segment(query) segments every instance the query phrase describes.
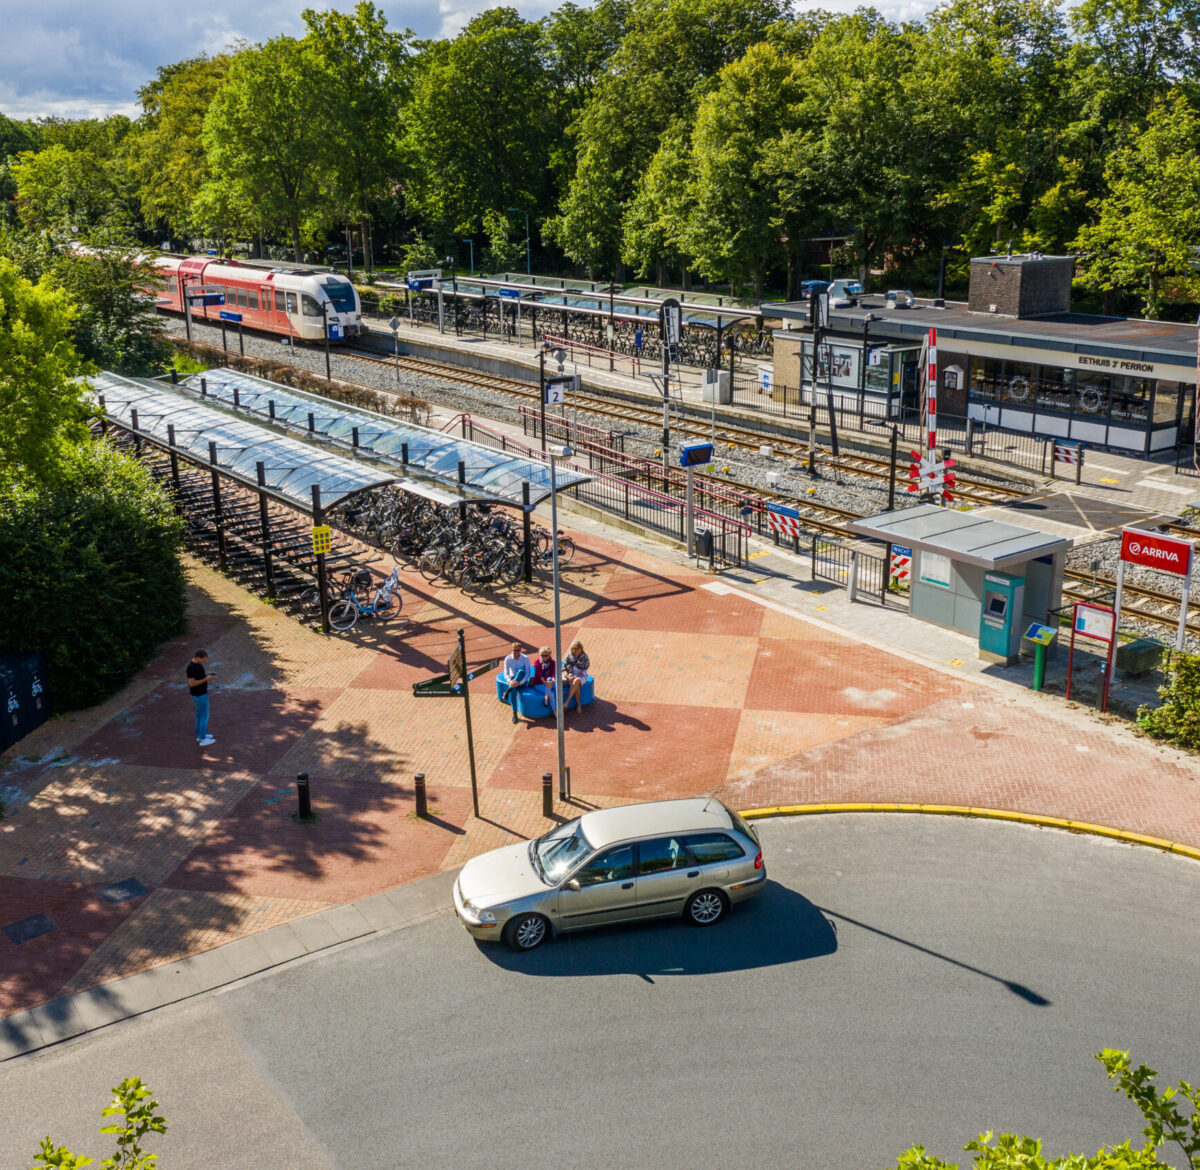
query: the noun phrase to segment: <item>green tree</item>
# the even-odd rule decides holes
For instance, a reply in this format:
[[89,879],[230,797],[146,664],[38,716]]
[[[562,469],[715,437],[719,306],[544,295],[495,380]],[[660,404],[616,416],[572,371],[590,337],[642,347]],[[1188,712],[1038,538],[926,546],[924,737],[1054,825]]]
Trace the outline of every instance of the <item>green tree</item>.
[[[698,102],[714,85],[722,67],[736,60],[784,19],[788,6],[781,0],[632,0],[621,42],[578,116],[576,135],[577,158],[570,186],[546,232],[571,258],[590,267],[616,264],[622,246],[621,222],[643,176],[668,133],[689,135]],[[638,213],[637,224],[644,222],[644,213]]]
[[327,124],[325,99],[321,89],[322,72],[311,48],[289,37],[279,37],[238,54],[230,64],[226,81],[213,98],[205,116],[203,136],[211,178],[201,192],[228,185],[234,197],[223,200],[216,192],[201,200],[202,210],[223,207],[245,217],[241,223],[283,227],[289,234],[295,260],[301,260],[301,225],[319,206]]
[[[1155,1152],[1169,1142],[1185,1157],[1187,1166],[1200,1169],[1200,1089],[1182,1081],[1159,1092],[1154,1083],[1155,1071],[1144,1065],[1133,1067],[1128,1053],[1107,1048],[1095,1056],[1105,1067],[1109,1079],[1116,1080],[1115,1091],[1122,1092],[1139,1107],[1147,1124],[1142,1131],[1147,1142],[1138,1148],[1129,1141],[1100,1149],[1094,1156],[1069,1154],[1052,1160],[1044,1155],[1041,1142],[1024,1136],[986,1132],[963,1148],[974,1155],[972,1163],[976,1170],[1137,1170],[1162,1166]],[[900,1170],[958,1170],[956,1163],[943,1162],[917,1144],[898,1158]],[[1181,1111],[1180,1100],[1189,1107]]]
[[84,232],[101,225],[128,226],[132,223],[132,186],[121,162],[84,150],[72,150],[60,143],[55,143],[37,152],[22,152],[10,168],[16,188],[16,203],[20,220],[28,227],[65,229]]
[[[101,1163],[101,1170],[155,1170],[158,1164],[158,1155],[145,1153],[141,1145],[142,1140],[151,1133],[165,1133],[166,1119],[157,1113],[159,1106],[148,1087],[137,1076],[125,1080],[112,1090],[114,1100],[103,1112],[103,1117],[121,1117],[120,1121],[101,1128],[100,1133],[117,1137],[116,1153]],[[33,1160],[44,1167],[57,1167],[61,1170],[75,1170],[95,1163],[93,1158],[73,1154],[64,1146],[55,1146],[48,1136]]]
[[740,60],[722,69],[716,88],[700,102],[692,138],[695,190],[694,205],[686,238],[697,267],[709,277],[737,284],[751,278],[756,298],[762,296],[767,267],[784,253],[783,209],[778,177],[771,164],[771,151],[790,127],[800,95],[794,64],[769,42],[753,45]]
[[639,179],[623,218],[621,259],[641,274],[649,275],[653,268],[655,282],[660,286],[667,284],[667,266],[685,267],[691,254],[690,232],[695,208],[694,161],[686,127],[680,126],[677,131],[664,134],[660,147]]
[[481,270],[494,274],[520,270],[524,264],[524,241],[512,239],[513,225],[509,218],[497,209],[484,213],[483,228],[489,242],[481,257]]
[[[0,653],[43,653],[57,709],[64,710],[93,705],[120,688],[152,657],[161,643],[182,631],[185,606],[184,581],[178,557],[181,522],[168,498],[156,485],[144,465],[89,437],[74,445],[59,445],[52,479],[0,478]],[[94,664],[85,671],[78,669],[81,660]]]
[[209,178],[208,161],[202,135],[205,117],[214,97],[224,83],[232,57],[226,54],[211,57],[203,55],[157,69],[157,76],[137,92],[144,112],[128,142],[129,169],[136,181],[141,210],[147,224],[164,223],[174,235],[184,235],[199,227],[193,209],[199,190]]
[[540,56],[541,36],[539,25],[523,20],[513,8],[497,7],[474,18],[455,39],[427,44],[417,60],[413,99],[408,114],[408,143],[415,163],[410,195],[411,207],[423,217],[435,235],[471,231],[489,210],[514,206],[533,209],[543,206],[548,186],[550,95]]
[[410,91],[410,53],[413,34],[389,31],[383,13],[367,0],[362,0],[350,15],[331,10],[320,12],[305,10],[303,16],[309,31],[306,40],[314,55],[327,125],[323,168],[327,185],[344,214],[362,225],[365,252],[372,209],[404,177],[402,116]]
[[1200,283],[1195,266],[1200,239],[1200,116],[1180,93],[1154,105],[1143,128],[1132,127],[1105,166],[1106,194],[1092,204],[1097,220],[1081,230],[1075,246],[1084,252],[1082,282],[1098,290],[1126,290],[1141,297],[1146,317],[1157,317],[1165,302],[1194,300],[1200,293]]
[[11,260],[0,256],[0,415],[5,421],[0,430],[0,475],[13,479],[52,477],[69,443],[84,437],[86,410],[77,378],[83,368],[73,343],[75,312],[65,291],[53,288],[47,277],[35,284],[24,278]]

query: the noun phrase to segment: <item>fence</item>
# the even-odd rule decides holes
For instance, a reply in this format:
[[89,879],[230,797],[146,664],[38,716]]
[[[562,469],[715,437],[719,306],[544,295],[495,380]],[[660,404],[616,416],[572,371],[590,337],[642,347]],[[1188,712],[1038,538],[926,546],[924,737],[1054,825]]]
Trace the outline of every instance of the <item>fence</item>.
[[609,370],[614,371],[619,368],[625,373],[622,363],[628,363],[629,367],[628,373],[632,376],[641,375],[640,358],[637,354],[629,355],[612,348],[585,343],[573,338],[547,333],[542,333],[540,340],[554,348],[561,348],[566,350],[571,360],[576,363],[576,353],[586,356],[586,364],[590,369],[593,365],[593,356],[597,358],[600,366],[606,363]]
[[[681,498],[644,486],[631,477],[619,477],[591,467],[592,481],[564,489],[564,493],[609,513],[684,543],[687,538],[684,502]],[[747,563],[750,528],[744,523],[698,506],[694,511],[696,528],[712,531],[714,540],[714,560],[738,568]],[[461,422],[463,438],[537,459],[543,458],[540,451],[474,420],[463,414]]]

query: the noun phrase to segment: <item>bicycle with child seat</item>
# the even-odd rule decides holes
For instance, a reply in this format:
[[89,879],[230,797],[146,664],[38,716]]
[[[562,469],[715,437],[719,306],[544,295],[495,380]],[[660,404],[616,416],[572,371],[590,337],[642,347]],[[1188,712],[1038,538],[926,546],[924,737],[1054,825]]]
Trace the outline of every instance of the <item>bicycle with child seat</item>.
[[373,591],[369,603],[364,604],[356,594],[356,589],[369,583],[370,573],[364,583],[362,574],[356,574],[351,578],[346,596],[334,602],[330,607],[328,617],[331,628],[344,632],[352,628],[360,618],[372,620],[387,621],[399,616],[402,606],[399,577],[399,567],[395,566],[386,580]]

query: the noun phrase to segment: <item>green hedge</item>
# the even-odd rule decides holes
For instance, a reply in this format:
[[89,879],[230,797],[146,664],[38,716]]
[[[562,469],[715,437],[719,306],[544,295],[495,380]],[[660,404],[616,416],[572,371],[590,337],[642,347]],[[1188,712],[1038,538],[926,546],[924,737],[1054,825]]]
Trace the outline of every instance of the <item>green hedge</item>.
[[70,450],[53,484],[0,482],[0,653],[42,652],[46,657],[53,704],[58,711],[91,705],[113,693],[152,657],[159,645],[183,630],[185,608],[184,579],[178,556],[181,525],[170,504],[141,465],[102,442],[87,441]]
[[1150,735],[1193,750],[1200,750],[1200,655],[1172,652],[1166,665],[1164,685],[1159,689],[1160,705],[1156,707],[1144,706],[1139,709],[1137,719],[1139,726]]

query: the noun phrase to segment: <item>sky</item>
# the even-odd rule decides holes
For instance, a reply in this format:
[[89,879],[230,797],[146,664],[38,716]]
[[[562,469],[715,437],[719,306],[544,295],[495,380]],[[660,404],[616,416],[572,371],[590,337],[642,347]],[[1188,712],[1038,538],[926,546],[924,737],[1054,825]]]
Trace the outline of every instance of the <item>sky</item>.
[[[0,111],[13,118],[103,116],[114,113],[137,114],[136,91],[160,66],[204,52],[218,52],[240,38],[253,44],[280,34],[302,33],[301,12],[308,7],[329,7],[318,0],[71,0],[0,0]],[[452,36],[478,12],[492,5],[483,0],[376,0],[393,27],[408,27],[421,37]],[[874,6],[891,19],[916,19],[934,6],[934,0],[875,0]],[[508,0],[528,19],[537,19],[558,5],[558,0]],[[867,0],[824,0],[819,4],[800,0],[801,6],[848,12]],[[344,10],[353,9],[353,0],[331,5]]]

